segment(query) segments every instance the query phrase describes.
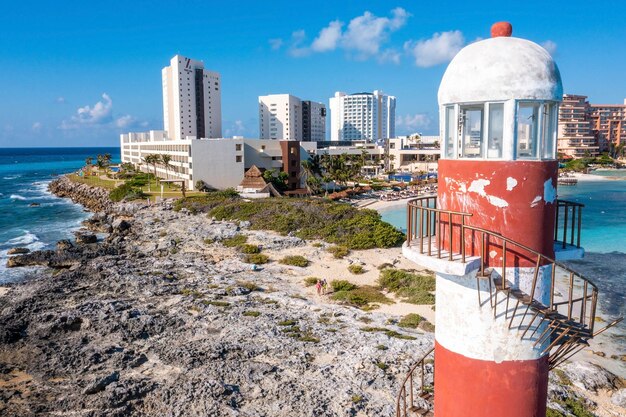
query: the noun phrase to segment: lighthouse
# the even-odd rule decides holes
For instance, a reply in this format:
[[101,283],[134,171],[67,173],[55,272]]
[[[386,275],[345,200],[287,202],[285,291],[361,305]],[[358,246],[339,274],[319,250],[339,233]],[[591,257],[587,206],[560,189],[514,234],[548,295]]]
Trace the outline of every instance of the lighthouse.
[[425,390],[425,362],[412,367],[398,396],[397,415],[433,415],[441,417],[546,417],[548,371],[584,347],[593,335],[598,289],[590,280],[560,264],[556,259],[579,258],[585,253],[580,246],[581,204],[557,200],[558,162],[556,156],[557,114],[563,91],[559,70],[551,55],[542,47],[528,40],[513,37],[510,23],[500,22],[492,26],[492,37],[466,46],[451,61],[442,79],[438,94],[442,143],[437,195],[410,201],[407,213],[407,239],[402,252],[410,261],[436,272],[436,323],[434,353],[434,380],[429,390]]

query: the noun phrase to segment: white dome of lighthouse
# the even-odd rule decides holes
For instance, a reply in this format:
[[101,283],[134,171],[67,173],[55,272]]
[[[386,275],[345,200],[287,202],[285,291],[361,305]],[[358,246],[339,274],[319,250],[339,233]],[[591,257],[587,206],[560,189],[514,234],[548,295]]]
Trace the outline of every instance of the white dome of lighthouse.
[[465,47],[456,55],[447,68],[440,85],[438,96],[439,104],[503,101],[512,99],[547,100],[561,101],[563,92],[561,78],[558,68],[550,54],[542,47],[530,41],[512,37],[500,36],[473,43]]

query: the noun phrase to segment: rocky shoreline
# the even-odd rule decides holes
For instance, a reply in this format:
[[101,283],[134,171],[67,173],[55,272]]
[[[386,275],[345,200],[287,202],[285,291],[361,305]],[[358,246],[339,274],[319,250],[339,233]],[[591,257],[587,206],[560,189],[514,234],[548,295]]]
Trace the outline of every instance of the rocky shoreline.
[[[237,234],[246,235],[251,243],[259,244],[273,260],[286,253],[304,254],[315,262],[325,262],[324,251],[298,238],[249,230],[246,225],[215,221],[200,215],[172,211],[170,204],[112,204],[105,190],[77,184],[62,176],[49,185],[52,193],[69,198],[95,212],[73,242],[61,240],[55,250],[16,254],[9,259],[11,266],[44,265],[51,269],[34,279],[12,285],[0,299],[0,415],[13,416],[51,415],[95,416],[395,416],[395,395],[409,367],[433,345],[432,333],[398,327],[395,318],[380,312],[366,312],[314,297],[301,283],[308,269],[271,263],[263,270],[253,272],[235,249],[224,247],[221,242]],[[574,401],[592,408],[599,416],[619,416],[626,404],[624,382],[599,366],[573,361],[551,375],[550,406],[565,413],[565,401]],[[396,337],[371,329],[392,329]]]

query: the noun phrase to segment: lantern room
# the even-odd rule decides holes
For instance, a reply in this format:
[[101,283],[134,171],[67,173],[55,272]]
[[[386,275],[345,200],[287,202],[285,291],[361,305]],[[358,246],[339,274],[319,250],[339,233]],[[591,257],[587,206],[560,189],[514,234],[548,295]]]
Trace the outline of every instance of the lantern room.
[[528,160],[556,160],[556,142],[558,107],[563,92],[560,74],[557,66],[549,53],[539,45],[528,40],[510,37],[512,30],[509,23],[501,22],[492,26],[492,38],[473,43],[462,49],[450,63],[443,77],[438,93],[442,138],[442,159]]

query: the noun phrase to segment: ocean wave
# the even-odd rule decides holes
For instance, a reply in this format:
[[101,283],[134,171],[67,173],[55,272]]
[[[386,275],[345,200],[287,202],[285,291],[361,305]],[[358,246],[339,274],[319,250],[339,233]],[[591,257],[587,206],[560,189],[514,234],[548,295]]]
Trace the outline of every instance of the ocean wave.
[[25,230],[23,235],[7,240],[4,244],[8,246],[23,245],[27,245],[39,241],[39,238],[34,234],[27,230]]
[[27,198],[18,194],[11,194],[10,197],[10,199],[17,200],[26,200]]
[[16,179],[21,177],[21,175],[17,174],[16,175],[12,175],[6,176],[3,177],[4,180],[11,180]]

